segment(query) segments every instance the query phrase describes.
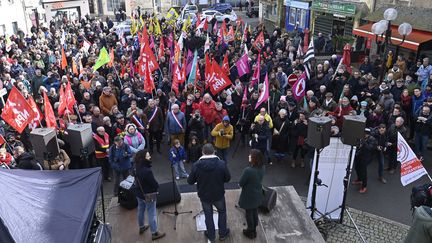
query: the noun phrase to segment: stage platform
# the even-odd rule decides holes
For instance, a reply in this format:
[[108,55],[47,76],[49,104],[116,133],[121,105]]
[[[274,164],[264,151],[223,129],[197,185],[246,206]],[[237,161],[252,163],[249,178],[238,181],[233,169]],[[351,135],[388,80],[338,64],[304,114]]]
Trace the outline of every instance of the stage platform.
[[[274,187],[278,194],[276,206],[270,213],[266,214],[260,212],[259,215],[260,224],[257,228],[257,238],[253,240],[247,239],[242,233],[242,229],[246,228],[246,221],[244,215],[244,211],[235,207],[238,201],[240,190],[227,190],[225,195],[227,208],[227,224],[231,231],[230,236],[223,242],[232,243],[255,242],[265,243],[282,242],[308,243],[315,242],[323,243],[325,242],[321,235],[308,214],[303,203],[292,186],[284,186],[282,187]],[[177,221],[177,230],[173,230],[174,222],[174,216],[162,214],[162,210],[171,211],[175,210],[173,205],[158,208],[158,213],[159,229],[167,234],[165,237],[156,241],[162,243],[196,243],[207,242],[203,232],[197,232],[194,216],[198,214],[201,210],[201,205],[196,193],[183,193],[181,202],[178,205],[178,211],[192,211],[192,213],[179,215]],[[144,234],[140,235],[138,233],[136,210],[127,210],[121,207],[117,202],[117,198],[113,198],[107,210],[107,220],[111,225],[113,229],[112,234],[112,243],[134,243],[151,242],[151,235],[148,229]],[[215,242],[220,242],[217,238]]]

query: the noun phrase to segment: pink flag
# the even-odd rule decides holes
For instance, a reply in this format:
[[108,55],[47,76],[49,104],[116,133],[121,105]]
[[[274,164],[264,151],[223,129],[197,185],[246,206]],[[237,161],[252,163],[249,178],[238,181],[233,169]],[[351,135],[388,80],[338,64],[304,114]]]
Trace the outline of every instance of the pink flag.
[[269,98],[269,87],[268,74],[266,73],[264,84],[263,88],[258,99],[255,109],[256,109],[264,102],[266,102]]
[[187,62],[186,67],[186,74],[189,74],[192,68],[192,65],[194,56],[191,50],[189,48],[188,51],[186,62]]
[[249,68],[248,55],[246,54],[244,54],[236,63],[237,68],[238,72],[238,73],[240,77],[250,72]]
[[255,85],[255,84],[259,83],[260,75],[260,67],[261,63],[260,52],[258,55],[258,59],[256,65],[256,67],[254,71],[253,75],[251,79],[251,86]]
[[306,72],[303,72],[302,74],[294,84],[292,89],[294,98],[298,101],[304,97],[305,96],[306,84]]
[[352,71],[350,64],[351,64],[351,48],[350,44],[347,43],[344,47],[343,50],[343,54],[342,63],[345,65],[348,72],[351,73]]

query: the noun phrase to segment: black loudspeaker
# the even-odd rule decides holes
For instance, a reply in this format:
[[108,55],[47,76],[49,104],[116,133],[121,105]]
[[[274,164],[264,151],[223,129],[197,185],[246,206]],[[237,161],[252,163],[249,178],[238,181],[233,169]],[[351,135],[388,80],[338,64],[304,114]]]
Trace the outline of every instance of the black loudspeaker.
[[357,146],[359,143],[360,139],[364,138],[364,132],[366,125],[366,119],[364,116],[354,115],[356,116],[349,115],[345,115],[343,119],[344,119],[342,128],[341,139],[344,144],[353,146]]
[[65,141],[70,145],[71,153],[72,155],[77,156],[81,156],[82,154],[83,149],[86,149],[87,154],[92,154],[95,150],[94,141],[93,141],[91,124],[86,124],[82,123],[84,124],[73,124],[68,126],[66,132],[67,130],[67,134],[65,137]]
[[129,188],[125,188],[121,186],[119,186],[118,198],[118,202],[122,207],[127,209],[130,210],[136,208],[138,203],[134,192],[132,192]]
[[310,117],[308,121],[308,125],[307,144],[316,149],[320,149],[325,147],[329,145],[330,141],[331,129],[331,119],[327,117]]
[[30,140],[32,145],[35,152],[35,157],[40,160],[49,159],[53,159],[59,155],[59,147],[57,139],[56,132],[54,128],[35,128],[30,134]]
[[[176,182],[168,182],[166,183],[159,184],[159,193],[157,196],[157,207],[158,207],[174,203],[179,203],[181,200],[181,196]],[[173,188],[173,183],[174,183],[174,187]],[[173,190],[174,188],[174,192],[173,194]]]
[[259,208],[260,209],[263,211],[268,213],[269,212],[275,207],[277,199],[277,193],[275,190],[265,186],[263,186],[263,188],[264,198],[262,203]]

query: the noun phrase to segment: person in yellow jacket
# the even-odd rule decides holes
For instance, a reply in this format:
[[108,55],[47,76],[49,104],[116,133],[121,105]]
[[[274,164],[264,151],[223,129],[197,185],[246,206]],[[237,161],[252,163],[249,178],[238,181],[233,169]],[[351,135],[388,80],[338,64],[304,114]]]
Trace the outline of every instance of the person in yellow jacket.
[[227,156],[226,156],[228,149],[230,146],[230,141],[232,140],[234,131],[233,127],[230,123],[230,119],[228,116],[224,116],[221,123],[217,124],[211,132],[211,136],[215,137],[215,147],[217,148],[217,152],[220,159],[225,161],[226,163],[227,161]]
[[260,111],[260,113],[255,117],[254,122],[258,122],[260,116],[264,116],[264,118],[267,122],[269,126],[270,129],[274,128],[273,127],[273,122],[271,117],[267,112],[265,108],[261,108]]

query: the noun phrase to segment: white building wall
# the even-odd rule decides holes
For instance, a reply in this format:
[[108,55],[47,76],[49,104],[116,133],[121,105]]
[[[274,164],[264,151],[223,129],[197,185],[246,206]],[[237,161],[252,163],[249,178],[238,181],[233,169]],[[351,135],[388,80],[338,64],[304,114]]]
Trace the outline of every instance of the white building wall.
[[[0,11],[0,35],[9,34],[7,35],[17,34],[14,31],[14,23],[16,23],[17,29],[15,31],[20,30],[24,31],[27,34],[30,30],[31,26],[31,22],[29,16],[27,16],[25,8],[25,2],[21,0],[1,0]],[[30,9],[29,8],[28,13]]]

